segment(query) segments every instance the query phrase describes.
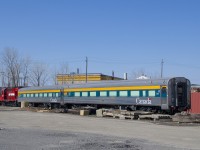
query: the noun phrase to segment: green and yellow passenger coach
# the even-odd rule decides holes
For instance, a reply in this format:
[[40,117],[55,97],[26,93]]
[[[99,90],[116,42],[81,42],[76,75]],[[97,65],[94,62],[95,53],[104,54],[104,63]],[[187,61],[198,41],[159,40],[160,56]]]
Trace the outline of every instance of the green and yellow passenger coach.
[[20,89],[19,94],[19,101],[26,101],[35,105],[43,104],[45,105],[49,105],[52,107],[68,107],[74,105],[80,106],[85,105],[89,105],[97,107],[128,107],[135,110],[161,111],[167,112],[178,111],[190,108],[190,81],[184,77],[176,77],[172,78],[153,79],[137,80],[130,80],[108,81],[101,81],[97,82],[76,84],[62,85],[53,86],[37,87],[32,87],[24,88]]

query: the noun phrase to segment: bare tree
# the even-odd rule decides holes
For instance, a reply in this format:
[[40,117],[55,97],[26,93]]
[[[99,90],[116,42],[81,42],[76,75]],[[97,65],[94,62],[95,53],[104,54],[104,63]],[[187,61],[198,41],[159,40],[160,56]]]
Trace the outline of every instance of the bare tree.
[[59,74],[61,74],[62,79],[61,80],[61,84],[65,84],[69,82],[70,81],[66,81],[65,75],[66,76],[68,72],[69,74],[69,68],[68,63],[62,63],[60,66]]
[[23,86],[28,86],[28,78],[30,71],[31,61],[30,57],[26,57],[22,59],[22,68],[21,66],[22,70],[22,73],[21,71],[23,82],[23,84],[22,82]]
[[44,86],[47,82],[49,78],[48,79],[48,75],[47,66],[45,64],[41,63],[35,63],[31,68],[31,74],[29,76],[29,80],[31,85],[36,86]]
[[56,67],[54,70],[54,72],[53,70],[51,77],[52,75],[52,82],[54,85],[58,85],[58,81],[57,78],[58,72]]
[[[19,84],[19,76],[21,69],[21,65],[20,58],[19,58],[17,50],[13,48],[5,48],[2,55],[2,62],[4,66],[4,72],[8,79],[8,86],[10,86],[10,85],[14,87],[17,87]],[[11,79],[11,84],[10,82]]]

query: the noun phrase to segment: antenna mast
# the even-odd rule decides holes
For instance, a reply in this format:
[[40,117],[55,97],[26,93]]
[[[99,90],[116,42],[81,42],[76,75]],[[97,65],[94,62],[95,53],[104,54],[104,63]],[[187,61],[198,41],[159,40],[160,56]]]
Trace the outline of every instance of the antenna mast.
[[161,79],[163,76],[163,66],[164,62],[162,58],[161,65]]
[[86,82],[87,84],[87,80],[88,72],[87,74],[88,68],[88,58],[86,56]]

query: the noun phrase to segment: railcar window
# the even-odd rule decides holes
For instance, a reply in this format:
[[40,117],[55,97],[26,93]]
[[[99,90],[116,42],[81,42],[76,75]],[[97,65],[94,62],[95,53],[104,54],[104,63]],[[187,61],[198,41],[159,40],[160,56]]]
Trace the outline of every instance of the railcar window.
[[[70,97],[71,97],[75,96],[75,93],[77,92],[69,92],[66,94]],[[78,96],[78,93],[80,93],[79,91],[76,95]],[[80,94],[79,95],[80,97]]]
[[80,92],[75,92],[74,95],[76,97],[80,97]]
[[44,93],[44,97],[47,97],[47,93]]
[[34,94],[30,94],[30,97],[34,97]]
[[59,93],[56,93],[56,97],[59,97]]
[[52,97],[53,94],[52,93],[48,93],[48,97]]
[[52,97],[56,97],[56,93],[52,93]]
[[110,91],[109,94],[109,96],[114,97],[118,96],[117,95],[117,91]]
[[88,95],[88,92],[82,92],[82,96],[85,97],[89,96]]
[[96,97],[96,92],[90,92],[90,96],[95,97]]
[[100,91],[100,96],[105,97],[107,96],[107,92],[105,91]]
[[30,97],[30,94],[27,94],[27,97]]
[[132,97],[137,96],[139,97],[140,93],[139,95],[139,91],[131,91],[130,96],[134,96]]
[[43,93],[41,93],[40,92],[39,97],[43,97]]
[[148,96],[153,97],[157,96],[156,95],[156,94],[155,90],[149,90],[148,92]]
[[161,92],[161,97],[166,97],[167,95],[167,91],[166,87],[162,87]]
[[146,91],[142,91],[142,96],[144,97],[148,96],[146,94]]
[[160,97],[160,90],[156,90],[156,97]]
[[128,96],[128,91],[119,91],[119,96],[126,97]]
[[182,87],[178,87],[178,93],[182,93],[183,90]]
[[37,93],[35,93],[35,97],[39,97],[39,94]]

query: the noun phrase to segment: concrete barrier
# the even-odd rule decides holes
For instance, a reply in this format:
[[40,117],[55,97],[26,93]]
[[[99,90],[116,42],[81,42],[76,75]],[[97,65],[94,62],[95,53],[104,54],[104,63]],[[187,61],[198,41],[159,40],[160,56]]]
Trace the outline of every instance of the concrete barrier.
[[89,110],[80,110],[80,115],[83,116],[89,115]]
[[28,107],[28,102],[24,101],[25,102],[21,102],[21,108],[24,108]]

